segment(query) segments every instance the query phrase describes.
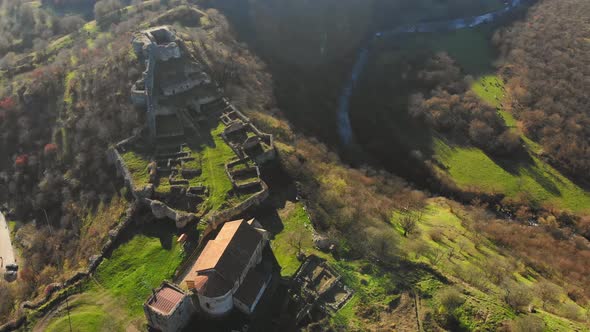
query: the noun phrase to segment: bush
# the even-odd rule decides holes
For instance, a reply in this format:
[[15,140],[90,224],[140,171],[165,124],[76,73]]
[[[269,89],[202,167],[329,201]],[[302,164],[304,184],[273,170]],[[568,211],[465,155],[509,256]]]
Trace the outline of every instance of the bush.
[[123,7],[122,3],[118,0],[101,0],[97,2],[96,3],[94,7],[95,18],[98,20],[102,19],[104,17],[108,14]]
[[461,292],[457,288],[453,286],[449,286],[440,291],[437,296],[439,303],[440,301],[442,312],[448,315],[454,315],[455,311],[465,302],[465,298]]
[[510,330],[513,332],[541,332],[545,331],[546,327],[545,323],[541,318],[531,315],[525,315],[527,316],[520,317],[514,320],[510,326]]
[[504,284],[505,295],[504,298],[506,303],[512,308],[516,311],[525,312],[526,308],[532,301],[532,297],[530,288],[525,285],[518,283],[514,281],[509,281]]
[[0,322],[5,322],[13,307],[14,303],[14,295],[8,284],[0,280]]
[[433,228],[428,233],[430,238],[434,241],[441,244],[444,236],[444,231],[440,228]]
[[571,320],[581,320],[582,318],[582,312],[580,308],[577,304],[573,303],[570,302],[563,305],[560,311],[563,316]]
[[546,281],[544,281],[539,283],[535,286],[536,294],[539,296],[543,303],[543,308],[545,309],[547,304],[554,304],[558,302],[561,291],[559,287],[553,283]]

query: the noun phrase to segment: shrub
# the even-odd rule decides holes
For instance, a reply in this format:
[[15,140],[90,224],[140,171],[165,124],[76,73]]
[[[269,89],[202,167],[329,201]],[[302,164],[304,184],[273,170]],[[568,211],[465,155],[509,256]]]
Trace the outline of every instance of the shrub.
[[504,284],[505,295],[504,298],[506,303],[516,311],[524,312],[526,308],[532,301],[532,297],[530,289],[525,285],[513,281],[509,281]]
[[570,302],[563,305],[560,311],[563,316],[571,320],[581,320],[582,318],[582,312],[580,308],[577,304],[573,303]]
[[444,236],[444,231],[440,228],[433,228],[428,233],[430,238],[434,241],[441,244]]
[[8,284],[4,282],[0,282],[0,322],[6,321],[11,310],[14,304],[14,295]]
[[545,331],[546,327],[545,323],[541,318],[531,315],[525,315],[527,316],[520,317],[514,320],[510,326],[510,330],[513,332],[541,332]]
[[543,281],[535,285],[536,294],[539,296],[543,303],[543,308],[545,309],[547,304],[553,304],[558,302],[559,296],[561,291],[558,286],[550,282],[546,281]]
[[465,298],[461,292],[454,286],[450,286],[445,288],[438,293],[437,297],[441,305],[442,312],[448,315],[453,315],[458,308],[465,302]]

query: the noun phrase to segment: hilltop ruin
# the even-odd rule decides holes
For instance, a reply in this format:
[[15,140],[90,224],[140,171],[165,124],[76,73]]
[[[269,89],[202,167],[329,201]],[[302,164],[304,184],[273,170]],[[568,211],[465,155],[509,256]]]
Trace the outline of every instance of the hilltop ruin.
[[206,67],[193,57],[175,30],[168,26],[159,26],[136,33],[132,40],[132,47],[137,59],[146,65],[142,75],[131,87],[131,100],[136,107],[146,109],[146,126],[140,133],[121,142],[111,149],[110,155],[135,198],[149,205],[157,218],[167,217],[175,220],[178,227],[184,227],[188,222],[203,219],[214,228],[220,223],[259,203],[268,196],[267,186],[260,178],[260,165],[274,159],[276,154],[272,135],[266,134],[257,129],[250,119],[234,107],[223,95],[222,91],[206,72]]

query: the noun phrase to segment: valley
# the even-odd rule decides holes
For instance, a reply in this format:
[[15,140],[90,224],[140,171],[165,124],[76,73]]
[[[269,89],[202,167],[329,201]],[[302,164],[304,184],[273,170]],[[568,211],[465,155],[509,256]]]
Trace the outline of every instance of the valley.
[[590,265],[590,194],[587,178],[587,95],[587,5],[581,0],[500,1],[496,0],[321,0],[77,1],[7,2],[0,4],[0,112],[0,201],[10,221],[0,228],[0,255],[8,258],[14,247],[19,257],[18,281],[0,280],[0,331],[191,331],[197,329],[212,331],[590,331]]

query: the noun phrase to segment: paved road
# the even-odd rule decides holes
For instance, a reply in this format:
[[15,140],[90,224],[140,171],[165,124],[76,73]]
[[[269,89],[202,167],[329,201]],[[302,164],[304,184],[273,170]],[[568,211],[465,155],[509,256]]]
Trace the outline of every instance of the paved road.
[[0,257],[2,257],[3,263],[2,261],[3,266],[0,270],[0,272],[4,273],[4,266],[11,263],[15,263],[15,257],[13,248],[11,242],[10,235],[10,231],[7,223],[3,214],[0,211]]

